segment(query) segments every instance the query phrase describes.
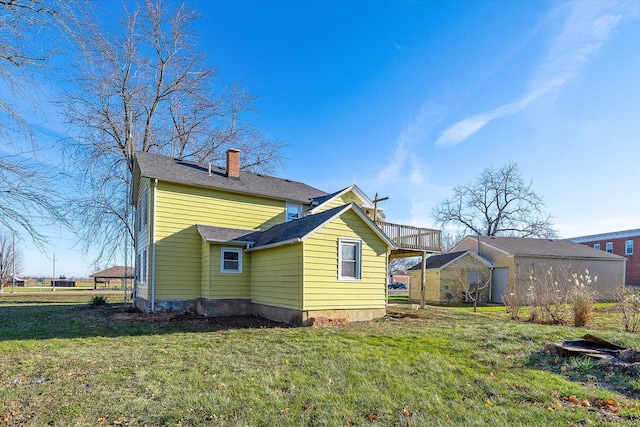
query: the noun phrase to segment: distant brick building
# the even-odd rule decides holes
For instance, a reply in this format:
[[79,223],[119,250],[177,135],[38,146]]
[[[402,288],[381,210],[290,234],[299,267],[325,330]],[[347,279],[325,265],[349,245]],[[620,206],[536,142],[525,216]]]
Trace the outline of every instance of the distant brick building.
[[568,240],[590,246],[594,248],[618,255],[623,256],[627,258],[626,267],[625,286],[640,286],[640,229],[629,230],[576,237]]

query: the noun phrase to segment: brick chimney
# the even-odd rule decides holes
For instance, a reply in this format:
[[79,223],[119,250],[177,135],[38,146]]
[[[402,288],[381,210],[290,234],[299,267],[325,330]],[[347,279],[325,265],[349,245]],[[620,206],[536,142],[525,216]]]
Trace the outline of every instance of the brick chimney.
[[240,172],[240,150],[232,148],[227,150],[227,164],[226,173],[227,177],[232,178],[239,178]]

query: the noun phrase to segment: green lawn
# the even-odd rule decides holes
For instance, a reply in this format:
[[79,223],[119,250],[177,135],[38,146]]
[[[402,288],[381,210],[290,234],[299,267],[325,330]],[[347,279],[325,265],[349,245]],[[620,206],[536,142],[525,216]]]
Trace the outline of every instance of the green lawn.
[[144,426],[351,426],[377,425],[386,426],[556,426],[584,425],[589,418],[593,425],[636,425],[640,422],[639,379],[603,374],[592,366],[578,361],[556,359],[543,351],[544,344],[577,337],[589,332],[623,345],[639,346],[638,336],[615,330],[544,326],[508,321],[499,308],[483,308],[475,315],[467,308],[428,307],[425,312],[393,307],[394,315],[381,320],[337,326],[289,329],[272,323],[231,319],[229,328],[224,321],[187,316],[147,316],[131,312],[113,295],[106,307],[89,307],[88,296],[56,294],[55,300],[35,296],[0,295],[0,426],[20,425],[43,426]]

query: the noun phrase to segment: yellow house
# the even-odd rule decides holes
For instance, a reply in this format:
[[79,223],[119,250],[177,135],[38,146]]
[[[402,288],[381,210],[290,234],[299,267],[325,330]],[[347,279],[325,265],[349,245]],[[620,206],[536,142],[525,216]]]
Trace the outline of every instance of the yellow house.
[[308,324],[312,317],[347,320],[367,320],[383,316],[386,308],[387,255],[395,248],[394,242],[372,220],[376,206],[355,184],[331,195],[302,183],[240,170],[240,151],[228,150],[226,169],[142,152],[135,154],[131,202],[136,208],[135,233],[136,275],[134,304],[146,312],[163,311],[195,312],[208,316],[254,315],[294,324]]

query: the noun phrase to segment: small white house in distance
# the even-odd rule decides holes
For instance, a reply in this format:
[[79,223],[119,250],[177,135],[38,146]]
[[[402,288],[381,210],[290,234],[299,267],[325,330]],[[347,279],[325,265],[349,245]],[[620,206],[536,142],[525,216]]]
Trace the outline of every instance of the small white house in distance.
[[550,267],[557,274],[568,276],[574,273],[585,274],[588,270],[589,276],[598,278],[592,285],[598,300],[613,300],[616,288],[625,283],[625,258],[573,242],[569,240],[509,237],[477,236],[467,236],[451,251],[473,251],[494,264],[491,289],[491,302],[503,303],[505,294],[515,292],[524,292],[529,287],[531,276],[548,274]]

